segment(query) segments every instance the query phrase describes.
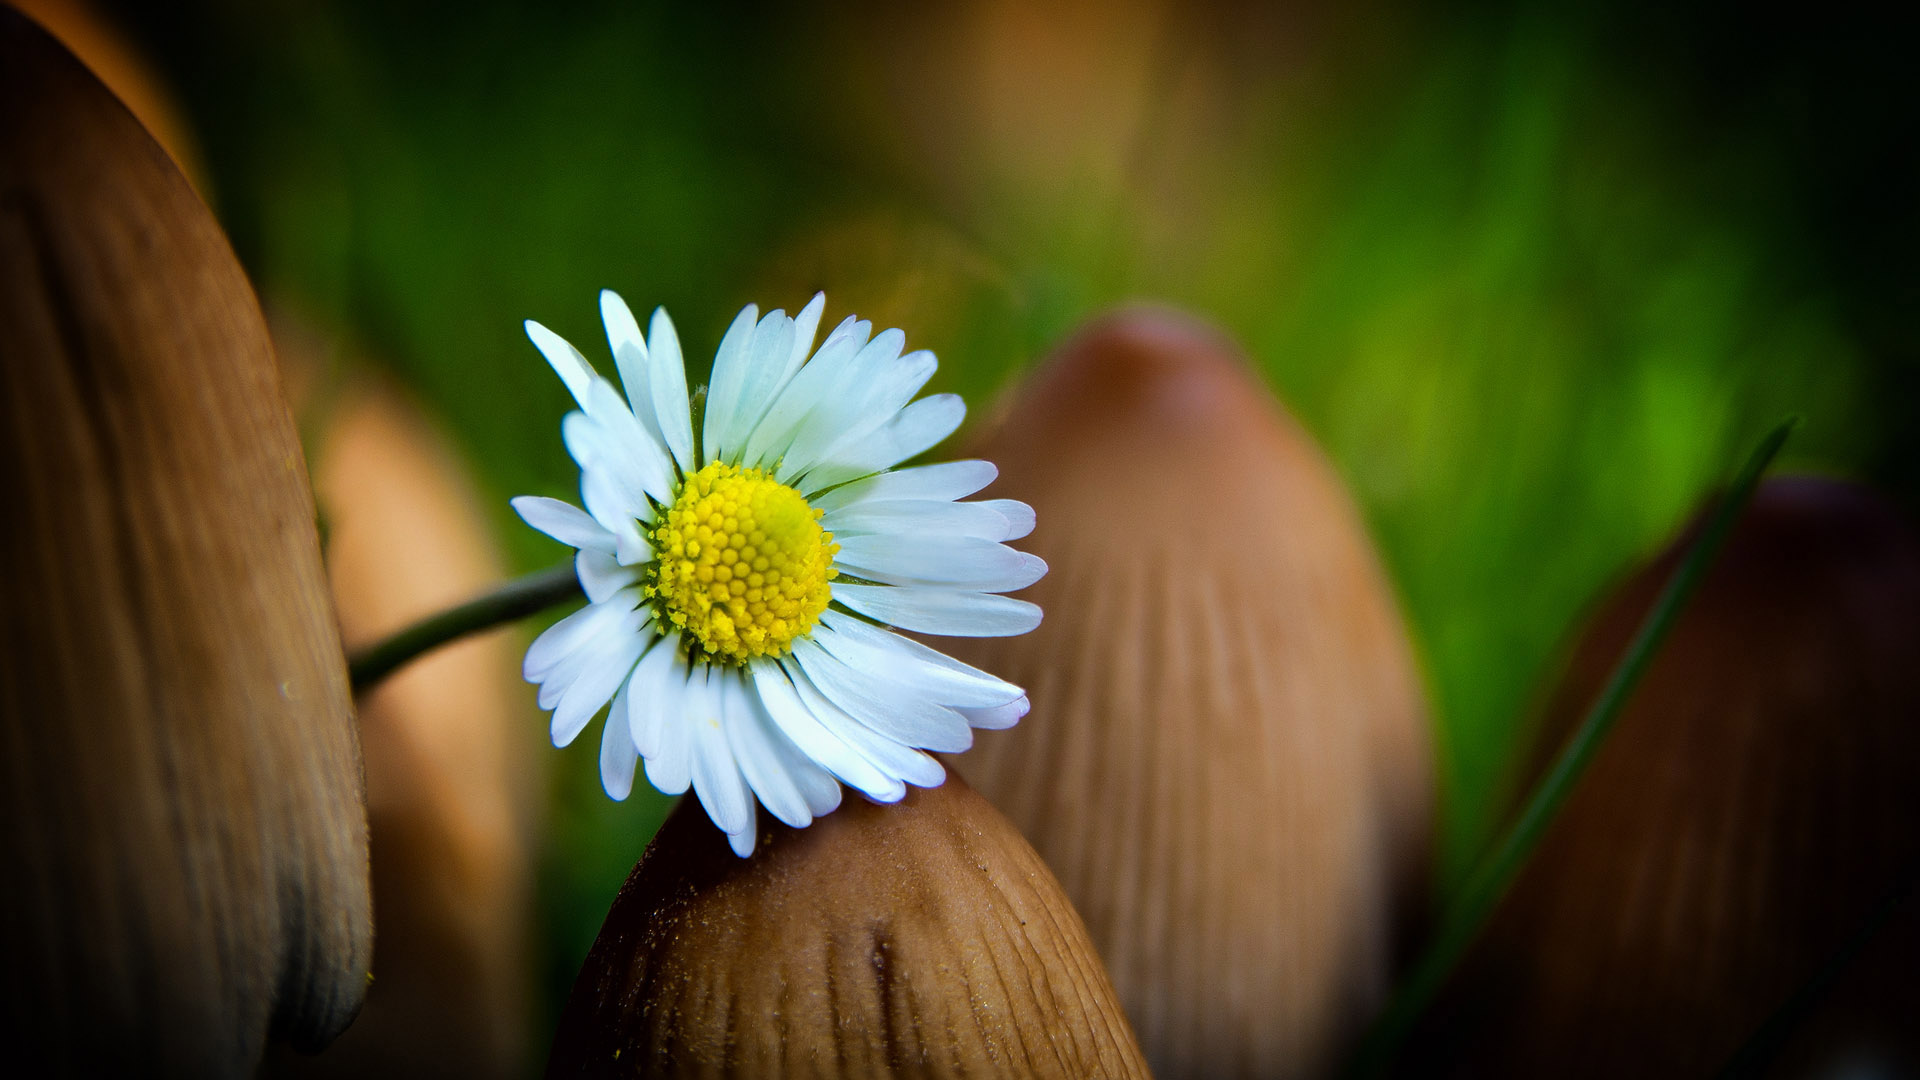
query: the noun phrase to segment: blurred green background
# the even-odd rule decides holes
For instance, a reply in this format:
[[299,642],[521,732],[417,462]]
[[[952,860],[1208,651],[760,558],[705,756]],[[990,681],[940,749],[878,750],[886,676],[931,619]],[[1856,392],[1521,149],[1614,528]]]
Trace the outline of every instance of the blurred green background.
[[[742,303],[795,308],[825,288],[829,323],[858,310],[942,357],[935,388],[963,391],[978,412],[1081,320],[1117,302],[1147,298],[1190,308],[1230,330],[1349,480],[1397,585],[1430,684],[1445,802],[1443,876],[1454,881],[1493,825],[1520,733],[1582,613],[1631,562],[1661,543],[1774,419],[1805,415],[1787,464],[1873,478],[1911,504],[1915,485],[1916,114],[1905,82],[1913,36],[1860,10],[1561,3],[1255,5],[1155,3],[792,6],[195,1],[119,9],[182,100],[206,163],[208,194],[263,294],[392,369],[434,411],[475,468],[515,564],[539,568],[561,553],[507,513],[511,494],[573,495],[576,475],[557,438],[566,395],[518,329],[538,317],[606,364],[594,292],[615,287],[638,309],[668,306],[693,357],[705,358]],[[616,888],[665,809],[656,796],[613,805],[599,792],[590,737],[552,758],[543,906],[553,990],[563,993]]]

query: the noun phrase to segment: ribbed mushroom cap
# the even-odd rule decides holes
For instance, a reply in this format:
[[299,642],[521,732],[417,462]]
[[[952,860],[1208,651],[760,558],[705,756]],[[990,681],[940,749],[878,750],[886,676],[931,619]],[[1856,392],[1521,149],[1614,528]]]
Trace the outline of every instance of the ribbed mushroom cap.
[[246,1076],[272,1030],[302,1046],[321,1046],[350,1020],[363,994],[371,943],[362,778],[342,655],[321,571],[311,495],[257,304],[221,231],[160,148],[82,65],[9,7],[0,13],[0,226],[0,521],[0,868],[0,1030],[11,1058],[59,1072]]
[[952,642],[951,652],[1028,688],[1034,711],[1017,729],[983,733],[966,763],[975,783],[1033,842],[1086,920],[1157,1076],[1284,1076],[1315,1072],[1383,997],[1397,922],[1415,909],[1430,835],[1431,761],[1420,690],[1397,609],[1347,493],[1311,440],[1281,411],[1228,342],[1176,313],[1134,310],[1098,320],[1061,348],[971,449],[1002,470],[990,494],[1031,502],[1040,522],[1028,545],[1053,568],[1026,596],[1046,609],[1045,623],[1028,637]]
[[[1920,855],[1920,537],[1881,499],[1859,486],[1793,477],[1765,483],[1554,824],[1402,1060],[1409,1076],[1714,1076],[1794,990],[1813,976]],[[1558,749],[1593,699],[1690,540],[1691,530],[1608,599],[1582,638],[1546,712],[1540,761]],[[1870,951],[1904,940],[1908,958],[1875,994],[1843,993],[1860,1010],[1826,1027],[1833,1034],[1907,1031],[1896,1043],[1909,1066],[1920,1059],[1910,1023],[1920,1012],[1911,916],[1904,936],[1886,934]],[[1827,1075],[1837,1063],[1806,1046],[1809,1075]]]
[[952,774],[939,789],[912,789],[898,805],[882,806],[855,799],[802,831],[768,823],[751,859],[739,860],[693,799],[682,800],[624,886],[576,983],[555,1043],[548,1076],[1145,1078],[1136,1043],[1077,916],[1040,860],[1005,819]]

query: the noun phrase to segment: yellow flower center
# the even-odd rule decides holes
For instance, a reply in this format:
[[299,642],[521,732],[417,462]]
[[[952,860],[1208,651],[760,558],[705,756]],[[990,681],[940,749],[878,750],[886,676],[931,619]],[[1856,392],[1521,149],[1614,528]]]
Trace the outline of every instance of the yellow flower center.
[[713,462],[687,478],[676,499],[649,534],[656,557],[647,590],[663,628],[676,628],[713,659],[739,664],[756,657],[785,655],[795,639],[807,635],[830,600],[830,583],[837,574],[831,560],[840,548],[818,522],[823,512],[810,506],[799,492],[776,481],[766,472]]

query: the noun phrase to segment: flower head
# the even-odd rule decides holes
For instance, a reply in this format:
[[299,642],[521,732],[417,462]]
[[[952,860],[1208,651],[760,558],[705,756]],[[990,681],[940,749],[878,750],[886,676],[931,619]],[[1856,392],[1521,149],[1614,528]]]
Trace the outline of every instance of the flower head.
[[882,803],[942,782],[945,769],[924,751],[960,751],[971,744],[971,729],[1009,727],[1028,711],[1023,690],[893,632],[893,628],[955,637],[1025,634],[1041,620],[1037,606],[999,594],[1027,587],[1047,572],[1042,560],[1005,546],[1033,529],[1032,509],[1012,500],[959,501],[995,479],[990,462],[966,461],[894,469],[955,431],[965,407],[950,393],[912,400],[937,367],[925,350],[902,354],[904,334],[849,317],[812,350],[825,297],[817,295],[796,317],[744,308],[719,345],[697,436],[680,347],[671,321],[658,309],[645,338],[624,300],[603,290],[602,313],[625,397],[567,342],[531,320],[526,331],[581,406],[561,423],[566,446],[580,467],[584,511],[560,500],[520,496],[512,505],[530,525],[579,550],[575,565],[589,605],[555,624],[530,646],[523,670],[552,717],[554,743],[565,746],[610,702],[600,757],[604,787],[617,800],[629,795],[638,758],[657,789],[675,795],[690,787],[741,856],[755,847],[757,803],[797,828],[838,806],[841,781]]

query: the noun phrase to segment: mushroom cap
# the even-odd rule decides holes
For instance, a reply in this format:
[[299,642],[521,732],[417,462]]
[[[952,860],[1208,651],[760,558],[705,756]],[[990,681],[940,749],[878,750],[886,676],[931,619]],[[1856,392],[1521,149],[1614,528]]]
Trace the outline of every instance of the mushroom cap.
[[1146,1077],[1135,1040],[1078,917],[1041,861],[1006,819],[952,772],[938,789],[911,789],[899,804],[881,805],[855,799],[801,831],[768,821],[751,858],[737,858],[694,800],[682,799],[623,888],[580,974],[560,1025],[547,1075],[866,1077]]
[[966,764],[975,784],[1030,838],[1087,921],[1157,1076],[1283,1076],[1320,1071],[1382,998],[1404,926],[1418,917],[1430,843],[1433,767],[1421,688],[1398,608],[1346,489],[1311,439],[1272,399],[1233,344],[1212,328],[1172,311],[1133,308],[1096,320],[1055,351],[971,446],[1001,469],[990,494],[1030,502],[1039,525],[1024,545],[1049,562],[1050,575],[1021,595],[1045,609],[1045,622],[1027,637],[943,642],[953,654],[1028,688],[1034,712],[1016,729],[982,733]]
[[114,1072],[249,1076],[271,1031],[305,1048],[323,1046],[351,1020],[365,992],[371,937],[361,765],[341,647],[322,572],[312,497],[258,304],[220,228],[164,152],[116,99],[60,45],[10,7],[0,14],[0,202],[0,493],[9,508],[0,518],[0,859],[8,884],[0,893],[0,1028],[13,1055],[63,1074]]

